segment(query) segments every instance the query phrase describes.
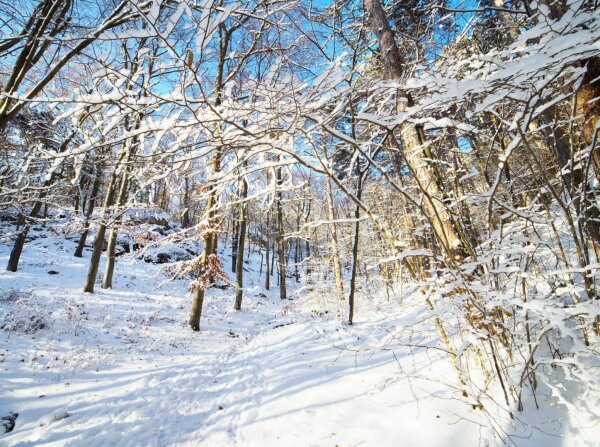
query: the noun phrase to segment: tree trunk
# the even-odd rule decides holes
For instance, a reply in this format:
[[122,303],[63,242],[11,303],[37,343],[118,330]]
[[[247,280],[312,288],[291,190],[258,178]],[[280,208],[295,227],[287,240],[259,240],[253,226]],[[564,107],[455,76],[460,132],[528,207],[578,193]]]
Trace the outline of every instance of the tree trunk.
[[[194,296],[189,321],[190,325],[194,331],[200,331],[200,319],[202,314],[202,310],[205,292],[207,284],[197,284],[194,288]],[[215,257],[217,250],[217,231],[209,231],[204,237],[204,250],[202,255],[200,264],[199,277],[202,277],[207,271],[211,255]],[[216,192],[214,188],[210,192],[206,207],[208,218],[209,226],[213,226],[216,215]],[[220,166],[221,152],[218,148],[213,156],[212,165],[212,173],[215,174],[220,171]],[[208,279],[208,282],[212,282],[212,279]]]
[[98,272],[100,259],[106,231],[106,224],[103,220],[99,226],[97,235],[94,241],[91,258],[85,285],[84,286],[84,292],[93,293],[94,289],[95,281]]
[[25,219],[23,227],[19,233],[15,241],[13,248],[11,252],[7,266],[7,271],[16,272],[18,268],[19,261],[21,256],[26,238],[31,225],[30,219],[34,219],[38,214],[42,206],[42,201],[36,201],[33,206],[29,218]]
[[25,241],[30,227],[30,223],[26,223],[21,231],[18,235],[13,246],[7,266],[7,271],[16,272],[18,268],[18,265]]
[[87,201],[87,208],[85,213],[85,217],[84,230],[80,236],[76,250],[74,256],[77,257],[83,257],[83,252],[89,231],[90,223],[91,218],[92,218],[97,196],[99,191],[101,180],[101,169],[97,169],[94,180],[91,193]]
[[[29,220],[36,218],[43,204],[42,201],[47,194],[47,188],[51,186],[57,178],[58,175],[55,170],[43,184],[43,189],[38,199],[34,204],[30,213],[29,219],[25,219],[24,226],[20,233],[18,235],[10,255],[7,267],[7,271],[16,272],[25,241],[31,224]],[[62,142],[56,153],[63,153],[76,134],[73,130]],[[46,214],[47,212],[47,203],[46,205]]]
[[[247,232],[248,244],[248,248],[247,257],[249,258],[252,252],[252,244],[251,229],[248,223],[247,226]],[[246,212],[248,215],[248,210]],[[256,231],[255,234],[256,236]]]
[[[348,324],[351,325],[353,324],[355,301],[355,290],[356,278],[358,263],[359,229],[360,231],[360,207],[356,205],[354,214],[355,220],[354,236],[353,240],[352,257],[352,266],[350,282],[349,301],[349,311]],[[357,191],[356,196],[359,201],[361,200],[362,194],[363,175],[359,173],[357,183]]]
[[248,184],[245,178],[244,178],[242,186],[241,199],[242,200],[240,214],[239,244],[237,252],[237,260],[236,283],[237,281],[236,299],[234,309],[237,310],[241,310],[241,307],[243,295],[243,266],[244,252],[245,236],[247,224],[247,203],[243,202],[247,198]]
[[[424,196],[424,203],[438,242],[441,246],[446,260],[452,264],[462,261],[467,255],[466,244],[457,230],[457,224],[450,213],[443,204],[443,195],[433,169],[426,159],[432,156],[423,148],[422,135],[412,124],[403,123],[400,127],[405,159],[418,185]],[[379,52],[388,79],[400,80],[403,73],[403,61],[395,41],[394,33],[390,27],[380,0],[365,0],[364,4],[371,30],[376,35],[379,46]],[[399,91],[397,99],[397,113],[404,113],[409,99],[404,92]]]
[[[340,300],[344,299],[343,279],[342,272],[341,261],[339,253],[339,243],[337,231],[337,225],[331,222],[330,227],[332,240],[333,266],[337,295]],[[326,178],[326,187],[328,210],[328,219],[332,222],[335,221],[335,211],[332,191],[331,186],[331,181],[329,177]]]
[[265,234],[266,242],[266,248],[265,259],[266,257],[265,266],[265,271],[266,275],[265,288],[266,290],[270,290],[270,236],[269,219],[270,213],[267,213],[266,230]]
[[[354,320],[354,297],[356,289],[356,274],[358,267],[358,247],[360,227],[360,208],[357,204],[354,213],[354,239],[352,243],[352,272],[350,276],[350,292],[348,296],[348,324],[352,324]],[[361,200],[362,196],[363,175],[359,173],[356,188],[356,196],[358,200]]]
[[[596,98],[600,98],[600,57],[590,59],[587,63],[587,70],[584,76],[581,89],[577,93],[575,114],[584,118],[581,127],[581,135],[580,140],[582,149],[591,148],[590,159],[596,181],[600,180],[600,143],[600,135],[596,135],[596,127],[600,117],[600,101]],[[577,173],[580,178],[583,198],[582,205],[585,218],[584,223],[591,238],[596,258],[600,258],[600,211],[597,206],[597,193],[589,186],[590,180],[587,173],[584,169],[578,169]]]
[[84,288],[84,292],[93,293],[96,277],[98,272],[100,259],[106,231],[106,218],[113,201],[117,176],[116,171],[125,154],[123,151],[120,158],[117,162],[108,185],[103,207],[102,218],[99,225],[98,232],[93,243],[92,254]]
[[189,209],[189,180],[186,176],[184,183],[184,194],[183,203],[184,211],[182,215],[182,228],[190,228],[191,224]]
[[202,312],[204,297],[204,289],[197,285],[194,291],[192,307],[190,315],[189,323],[194,331],[200,331],[200,321]]
[[308,238],[305,243],[306,256],[307,262],[306,268],[307,282],[309,282],[312,273],[311,262],[311,248],[310,241]]
[[[194,331],[200,331],[200,321],[202,313],[205,290],[205,284],[196,284],[194,288],[192,306],[190,314],[189,323],[191,327]],[[209,255],[212,251],[211,242],[211,236],[204,236],[204,248],[201,259],[199,276],[203,275],[205,272]]]
[[276,182],[277,186],[276,199],[276,205],[278,229],[277,234],[278,256],[279,281],[280,293],[280,300],[287,300],[286,279],[285,243],[284,224],[283,217],[281,184],[282,185],[281,169],[279,166],[276,170]]
[[[236,274],[237,262],[238,245],[239,237],[239,231],[238,222],[235,218],[232,225],[232,232],[231,255],[231,271]],[[242,256],[243,258],[243,253]]]
[[[305,241],[306,263],[306,283],[310,291],[311,264],[311,246],[310,242],[311,238],[311,232],[310,227],[307,226],[307,232]],[[303,203],[303,215],[304,223],[307,224],[310,216],[311,210],[311,199],[305,199]]]
[[[194,288],[194,293],[191,311],[189,321],[191,328],[195,331],[200,331],[200,321],[202,313],[206,284],[196,284]],[[212,236],[208,235],[204,237],[204,248],[201,259],[200,266],[199,277],[205,273],[208,265],[209,256],[213,253],[212,240]],[[210,196],[209,198],[208,204],[212,210],[212,202]]]
[[[122,221],[121,213],[119,215],[119,217],[115,219],[109,236],[106,254],[106,262],[102,285],[103,290],[104,289],[112,288],[112,283],[115,261],[115,254],[119,227]],[[124,206],[127,200],[129,168],[126,166],[123,172],[118,197],[116,203],[118,208],[115,212],[120,213],[122,212],[118,209]]]
[[298,210],[296,225],[296,233],[294,251],[294,277],[296,282],[299,283],[299,271],[298,267],[299,261],[299,256],[300,238],[298,237],[300,228],[300,213]]
[[276,238],[277,240],[276,236],[275,239],[271,238],[271,276],[274,276],[275,268],[275,256],[277,251],[276,248]]
[[[600,138],[600,136],[596,136],[596,126],[600,118],[600,101],[596,98],[600,98],[600,57],[596,57],[587,61],[587,70],[584,76],[581,89],[577,94],[576,109],[576,114],[583,116],[582,130],[581,135],[584,145],[589,146],[594,141],[594,137]],[[593,148],[591,154],[592,162],[595,169],[596,177],[600,180],[600,145],[596,144]]]

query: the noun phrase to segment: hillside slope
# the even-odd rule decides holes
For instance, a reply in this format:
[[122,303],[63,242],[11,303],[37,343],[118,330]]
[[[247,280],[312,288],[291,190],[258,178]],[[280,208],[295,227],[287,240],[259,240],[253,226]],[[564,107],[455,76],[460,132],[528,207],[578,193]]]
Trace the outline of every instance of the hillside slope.
[[[259,285],[257,256],[253,255],[247,265],[245,299],[242,312],[233,311],[234,289],[211,289],[205,304],[201,333],[191,332],[186,322],[191,299],[185,281],[164,282],[159,266],[128,256],[118,257],[114,289],[84,295],[81,290],[89,253],[82,259],[71,256],[76,243],[47,231],[27,244],[19,273],[0,272],[0,417],[18,413],[13,431],[0,436],[0,445],[102,446],[107,445],[132,446],[401,446],[495,445],[497,441],[484,415],[464,404],[451,363],[438,344],[431,318],[417,296],[406,293],[401,302],[378,295],[360,298],[357,322],[353,327],[342,325],[335,316],[334,304],[305,297],[301,288],[284,304],[277,299],[277,287],[267,292]],[[573,421],[558,406],[555,414],[521,413],[519,423],[506,428],[516,445],[591,445],[599,439],[597,426],[585,429],[586,421]],[[7,262],[8,246],[1,246],[0,264]]]

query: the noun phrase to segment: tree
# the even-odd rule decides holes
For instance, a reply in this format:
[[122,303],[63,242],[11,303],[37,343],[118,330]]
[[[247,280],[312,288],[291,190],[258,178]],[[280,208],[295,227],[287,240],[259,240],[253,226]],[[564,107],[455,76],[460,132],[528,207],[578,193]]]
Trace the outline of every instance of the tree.
[[246,233],[248,216],[248,210],[247,212],[248,205],[246,201],[248,193],[248,183],[245,177],[242,181],[242,187],[240,195],[241,204],[240,205],[240,217],[237,255],[236,277],[237,285],[235,305],[234,306],[235,310],[241,310],[243,294],[244,251],[244,246],[246,237]]
[[[440,186],[440,179],[435,170],[428,162],[432,157],[425,144],[423,133],[409,123],[402,123],[400,127],[403,154],[408,166],[424,197],[425,207],[428,212],[436,238],[440,244],[447,260],[451,263],[462,261],[467,255],[467,247],[464,239],[457,229],[457,224],[453,215],[443,204],[442,193]],[[403,62],[395,40],[394,34],[390,27],[380,0],[365,0],[365,9],[371,30],[376,35],[379,47],[379,52],[387,78],[394,80],[401,80],[403,76]],[[405,93],[399,91],[396,104],[397,113],[404,113],[409,100]]]

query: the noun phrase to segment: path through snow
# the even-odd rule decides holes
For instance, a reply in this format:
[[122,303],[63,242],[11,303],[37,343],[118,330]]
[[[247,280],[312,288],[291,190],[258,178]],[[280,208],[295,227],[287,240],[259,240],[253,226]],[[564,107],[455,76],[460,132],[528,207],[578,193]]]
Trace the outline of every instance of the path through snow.
[[[242,312],[232,311],[233,292],[214,290],[207,296],[200,334],[192,332],[185,324],[190,301],[185,282],[176,282],[156,290],[158,267],[144,262],[119,258],[114,290],[82,294],[81,283],[88,261],[71,257],[75,242],[42,237],[27,244],[19,273],[0,272],[1,320],[12,324],[12,329],[0,331],[0,417],[12,411],[19,413],[14,431],[0,437],[0,445],[11,446],[273,446],[443,446],[486,444],[481,415],[462,403],[453,372],[431,333],[432,326],[408,324],[427,319],[423,305],[397,312],[398,304],[383,300],[359,304],[358,323],[351,328],[334,319],[316,315],[302,297],[282,306],[274,291],[262,297],[253,259],[248,266],[247,291]],[[563,439],[556,423],[540,419],[538,428],[550,434],[527,439],[535,431],[524,427],[522,445],[562,445]],[[33,328],[16,323],[30,321],[33,314],[43,317],[43,328]],[[65,408],[69,415],[65,418],[50,422],[48,415]],[[0,248],[0,266],[6,262],[9,247]],[[60,273],[48,275],[50,268]],[[567,417],[561,426],[569,427]],[[413,345],[428,345],[428,350]]]

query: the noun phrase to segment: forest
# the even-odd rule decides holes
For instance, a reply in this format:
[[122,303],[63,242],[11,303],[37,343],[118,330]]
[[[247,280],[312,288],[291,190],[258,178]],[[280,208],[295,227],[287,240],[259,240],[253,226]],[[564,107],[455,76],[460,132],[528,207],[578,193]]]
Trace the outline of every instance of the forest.
[[247,446],[600,446],[600,4],[593,0],[0,0],[0,427],[0,445]]

